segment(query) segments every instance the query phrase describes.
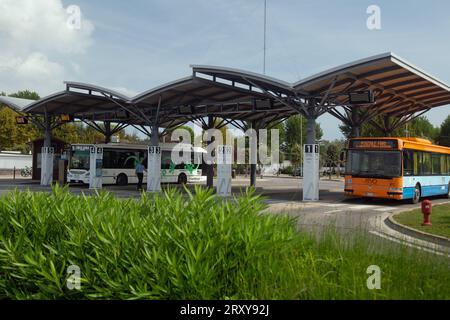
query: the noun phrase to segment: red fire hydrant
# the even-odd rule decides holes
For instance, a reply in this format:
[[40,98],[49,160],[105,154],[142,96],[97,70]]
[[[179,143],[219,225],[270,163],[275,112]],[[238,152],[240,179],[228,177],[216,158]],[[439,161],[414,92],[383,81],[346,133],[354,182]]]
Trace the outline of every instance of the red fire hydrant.
[[424,200],[421,205],[421,209],[424,217],[424,221],[422,225],[423,226],[431,226],[430,216],[432,212],[432,202],[429,200]]

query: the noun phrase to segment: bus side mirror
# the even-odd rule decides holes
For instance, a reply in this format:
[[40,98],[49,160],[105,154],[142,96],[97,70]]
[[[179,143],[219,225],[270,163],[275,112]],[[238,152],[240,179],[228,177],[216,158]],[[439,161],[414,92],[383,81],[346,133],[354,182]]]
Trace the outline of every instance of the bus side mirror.
[[340,160],[341,162],[345,162],[346,158],[346,151],[341,151],[340,156]]

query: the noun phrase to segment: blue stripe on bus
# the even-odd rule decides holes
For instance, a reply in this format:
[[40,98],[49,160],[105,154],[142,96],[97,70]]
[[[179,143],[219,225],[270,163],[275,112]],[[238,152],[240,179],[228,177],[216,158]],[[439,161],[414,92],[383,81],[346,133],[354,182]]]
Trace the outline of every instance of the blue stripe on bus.
[[[436,185],[432,186],[422,186],[421,189],[421,196],[426,197],[431,196],[442,195],[447,194],[449,190],[448,191],[449,186],[447,185]],[[412,199],[414,196],[415,187],[407,187],[403,188],[403,199]]]

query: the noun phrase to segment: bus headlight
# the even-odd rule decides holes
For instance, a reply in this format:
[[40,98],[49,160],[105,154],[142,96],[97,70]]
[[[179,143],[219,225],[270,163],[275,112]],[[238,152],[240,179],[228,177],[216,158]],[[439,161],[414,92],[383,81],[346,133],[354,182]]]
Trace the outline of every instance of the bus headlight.
[[388,193],[391,197],[394,196],[402,195],[403,193],[403,189],[401,188],[390,187]]

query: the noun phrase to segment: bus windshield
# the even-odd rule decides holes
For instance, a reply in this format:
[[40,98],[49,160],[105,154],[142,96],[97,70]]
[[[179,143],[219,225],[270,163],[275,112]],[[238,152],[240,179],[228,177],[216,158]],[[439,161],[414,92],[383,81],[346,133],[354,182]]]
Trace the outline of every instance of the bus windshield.
[[397,177],[401,176],[401,153],[398,151],[378,151],[356,150],[349,150],[348,153],[346,168],[346,174],[352,175],[352,176],[388,178]]
[[90,150],[89,146],[72,146],[72,150],[70,164],[70,169],[76,169],[89,170],[90,164]]

